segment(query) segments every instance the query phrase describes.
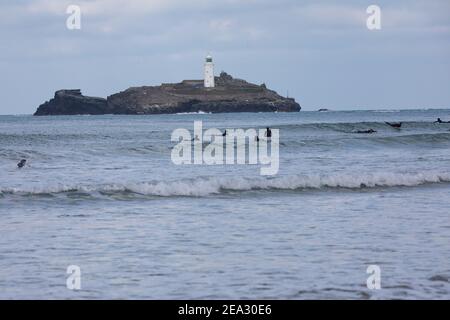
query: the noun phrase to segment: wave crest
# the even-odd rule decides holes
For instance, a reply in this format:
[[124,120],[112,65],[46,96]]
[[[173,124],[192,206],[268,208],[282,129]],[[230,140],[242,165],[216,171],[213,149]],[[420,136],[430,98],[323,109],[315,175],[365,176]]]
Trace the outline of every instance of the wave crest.
[[103,194],[132,193],[139,195],[168,197],[173,196],[185,196],[200,197],[229,192],[259,190],[276,190],[280,191],[287,190],[318,189],[335,188],[352,189],[394,187],[412,187],[426,184],[450,182],[450,173],[437,173],[428,172],[424,173],[378,173],[356,174],[307,175],[282,176],[273,178],[257,177],[252,178],[240,177],[209,177],[172,181],[143,182],[122,184],[86,185],[65,185],[61,184],[46,186],[36,186],[28,188],[0,188],[0,194],[16,194],[29,195],[69,193],[77,192],[91,194],[99,193]]

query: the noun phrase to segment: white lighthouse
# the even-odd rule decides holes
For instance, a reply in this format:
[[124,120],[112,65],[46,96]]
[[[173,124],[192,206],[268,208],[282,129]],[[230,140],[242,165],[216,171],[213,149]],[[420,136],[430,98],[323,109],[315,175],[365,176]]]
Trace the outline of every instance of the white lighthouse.
[[208,88],[212,88],[215,86],[214,79],[214,66],[211,55],[209,55],[206,57],[206,61],[204,67],[204,87]]

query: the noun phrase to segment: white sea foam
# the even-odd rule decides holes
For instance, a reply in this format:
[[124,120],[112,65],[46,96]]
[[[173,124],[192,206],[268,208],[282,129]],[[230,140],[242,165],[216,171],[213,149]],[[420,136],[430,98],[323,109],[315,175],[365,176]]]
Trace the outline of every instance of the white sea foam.
[[206,114],[213,114],[210,112],[205,112],[200,110],[197,112],[184,112],[174,114],[176,115],[191,115]]
[[342,188],[352,189],[394,187],[412,187],[426,184],[450,182],[450,173],[423,172],[421,173],[382,173],[350,174],[346,173],[329,175],[306,175],[284,176],[273,178],[255,177],[251,178],[239,177],[208,177],[186,180],[130,183],[124,184],[117,183],[100,185],[67,185],[61,184],[45,186],[35,186],[28,188],[1,188],[0,193],[27,194],[52,194],[68,192],[97,193],[106,193],[129,192],[143,195],[164,196],[191,196],[200,197],[232,191],[267,190],[290,190],[309,189]]

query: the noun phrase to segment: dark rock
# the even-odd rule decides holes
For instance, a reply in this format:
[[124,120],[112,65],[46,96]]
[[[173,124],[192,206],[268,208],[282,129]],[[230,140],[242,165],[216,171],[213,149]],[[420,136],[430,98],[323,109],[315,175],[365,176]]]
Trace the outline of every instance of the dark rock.
[[39,107],[35,115],[88,114],[158,114],[196,112],[202,111],[214,113],[237,112],[299,112],[301,107],[294,99],[282,97],[274,91],[267,89],[265,85],[252,84],[240,79],[235,79],[224,71],[215,80],[216,87],[212,88],[205,88],[202,80],[185,80],[180,83],[163,84],[159,86],[132,87],[124,91],[110,96],[106,99],[86,97],[82,96],[80,90],[62,90],[57,92],[54,98]]
[[108,108],[106,99],[102,98],[82,96],[81,91],[82,90],[77,89],[73,90],[62,90],[56,91],[54,98],[39,106],[34,115],[40,116],[45,115],[68,115],[91,114],[96,115],[110,113]]

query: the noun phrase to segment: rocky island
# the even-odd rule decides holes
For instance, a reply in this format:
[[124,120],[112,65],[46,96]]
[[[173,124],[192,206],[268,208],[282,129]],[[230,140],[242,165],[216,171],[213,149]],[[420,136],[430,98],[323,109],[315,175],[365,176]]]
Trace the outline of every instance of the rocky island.
[[88,97],[82,95],[81,90],[60,90],[56,92],[54,98],[40,105],[34,115],[38,116],[49,115],[71,115],[88,114],[92,115],[109,114],[126,114],[130,115],[145,114],[158,114],[196,112],[209,112],[213,113],[236,112],[299,112],[301,107],[294,99],[282,97],[274,91],[267,89],[265,85],[255,85],[239,79],[235,79],[222,71],[220,76],[215,78],[216,87],[210,88],[203,87],[203,80],[186,80],[179,83],[154,86],[132,87],[122,92],[111,95],[106,98]]
[[267,89],[265,84],[257,85],[240,79],[236,79],[223,71],[218,78],[214,76],[212,58],[207,56],[205,66],[205,80],[185,80],[179,83],[164,83],[159,86],[152,86],[132,87],[124,91],[111,95],[106,98],[91,97],[83,96],[80,89],[70,90],[60,90],[55,93],[54,98],[39,106],[34,115],[38,116],[51,115],[76,115],[125,114],[129,115],[148,114],[162,114],[200,112],[215,113],[238,112],[298,112],[302,107],[292,98],[282,97],[274,91]]

